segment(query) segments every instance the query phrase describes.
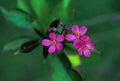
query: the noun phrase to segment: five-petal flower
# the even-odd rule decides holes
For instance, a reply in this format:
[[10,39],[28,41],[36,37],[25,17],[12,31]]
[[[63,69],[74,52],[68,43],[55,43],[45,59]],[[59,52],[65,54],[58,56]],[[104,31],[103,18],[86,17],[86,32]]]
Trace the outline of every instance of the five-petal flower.
[[79,48],[78,51],[78,53],[81,57],[83,54],[83,52],[86,57],[90,57],[91,55],[91,50],[94,50],[95,49],[95,45],[91,43],[86,43],[86,44]]
[[48,51],[49,53],[53,53],[57,51],[59,51],[63,49],[63,45],[64,44],[60,43],[64,41],[64,35],[58,35],[57,37],[55,33],[50,33],[49,35],[49,39],[43,39],[42,41],[42,45],[45,46],[49,46]]

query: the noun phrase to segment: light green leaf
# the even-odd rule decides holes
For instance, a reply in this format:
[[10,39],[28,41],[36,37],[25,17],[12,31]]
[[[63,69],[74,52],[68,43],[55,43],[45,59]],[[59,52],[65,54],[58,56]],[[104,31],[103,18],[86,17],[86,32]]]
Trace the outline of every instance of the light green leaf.
[[10,42],[4,46],[3,51],[11,51],[9,50],[14,51],[15,51],[25,42],[33,38],[20,38],[22,39],[18,39]]
[[69,4],[70,4],[71,0],[63,0],[64,6],[64,8],[68,8]]
[[60,2],[55,8],[51,16],[51,20],[58,18],[59,18],[65,22],[66,22],[70,19],[71,9],[70,10],[71,6],[71,0],[64,0]]
[[18,8],[27,12],[31,12],[30,11],[26,3],[25,4],[25,0],[18,0],[17,3]]
[[46,1],[47,0],[31,0],[31,2],[32,8],[35,13],[37,16],[38,17],[42,20],[41,21],[47,16],[48,12],[48,5]]
[[32,18],[31,15],[30,15],[27,13],[25,11],[16,9],[12,10],[7,10],[3,8],[0,8],[0,9],[7,20],[11,22],[19,27],[25,28],[30,27],[31,27]]
[[68,54],[67,56],[70,61],[72,65],[72,67],[76,67],[80,66],[81,62],[80,57],[78,54]]
[[49,56],[49,58],[53,72],[52,76],[53,80],[54,81],[82,81],[82,79],[79,73],[78,73],[74,70],[72,68],[70,63],[68,59],[65,55],[66,54],[58,54],[60,55],[55,55],[51,56],[53,55]]

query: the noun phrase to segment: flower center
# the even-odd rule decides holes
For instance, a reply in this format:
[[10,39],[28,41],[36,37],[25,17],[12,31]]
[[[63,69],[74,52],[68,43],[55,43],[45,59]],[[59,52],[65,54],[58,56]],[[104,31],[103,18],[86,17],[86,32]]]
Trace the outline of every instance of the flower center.
[[80,36],[80,32],[76,32],[75,34],[78,38]]
[[84,48],[85,49],[89,49],[89,46],[85,45]]
[[54,40],[52,41],[51,42],[52,45],[56,45],[56,41]]

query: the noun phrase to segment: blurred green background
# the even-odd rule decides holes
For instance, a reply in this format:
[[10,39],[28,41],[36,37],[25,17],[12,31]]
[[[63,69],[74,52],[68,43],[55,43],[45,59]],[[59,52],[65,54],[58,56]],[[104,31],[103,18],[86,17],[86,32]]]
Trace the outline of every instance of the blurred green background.
[[[101,54],[93,53],[92,57],[90,58],[81,57],[82,64],[80,65],[80,69],[82,77],[83,77],[84,81],[120,81],[120,5],[120,1],[116,0],[73,0],[72,2],[71,15],[71,19],[66,23],[65,24],[69,26],[73,25],[71,24],[87,25],[89,29],[88,31],[88,35],[90,35],[93,39],[93,41],[96,45],[98,50],[101,51]],[[1,36],[0,45],[0,81],[52,81],[50,71],[49,73],[50,66],[48,62],[44,63],[43,64],[42,52],[41,47],[39,47],[35,50],[28,54],[13,55],[13,52],[3,52],[3,46],[10,41],[20,36],[29,35],[33,36],[36,34],[35,33],[27,31],[24,29],[19,28],[7,21],[3,16],[1,12],[0,13],[0,38]],[[1,0],[0,2],[0,6],[4,7],[5,8],[12,8],[16,7],[17,0]],[[51,10],[56,6],[56,4],[60,2],[62,0],[47,0],[49,6]],[[29,2],[29,0],[25,1]]]

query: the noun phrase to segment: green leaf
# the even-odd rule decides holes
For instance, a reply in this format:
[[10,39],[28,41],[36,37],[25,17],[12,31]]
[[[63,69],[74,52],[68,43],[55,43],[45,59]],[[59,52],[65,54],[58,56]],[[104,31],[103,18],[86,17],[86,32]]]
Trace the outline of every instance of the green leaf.
[[11,51],[9,50],[14,51],[15,51],[19,48],[20,48],[21,45],[25,42],[33,38],[29,38],[25,37],[27,38],[23,38],[15,40],[10,42],[4,46],[3,51]]
[[69,4],[70,4],[71,0],[63,0],[64,6],[64,8],[68,8]]
[[26,12],[22,10],[17,9],[7,10],[3,8],[0,8],[0,9],[7,20],[11,22],[19,27],[25,28],[30,27],[31,27],[32,18],[31,15],[30,15]]
[[80,57],[78,54],[68,54],[67,56],[70,61],[72,65],[72,67],[76,67],[80,66],[81,62]]
[[31,2],[32,8],[35,13],[37,16],[38,17],[41,19],[42,22],[42,18],[43,19],[47,16],[48,12],[48,5],[46,1],[47,0],[31,0]]
[[70,19],[71,9],[71,0],[64,0],[60,2],[55,8],[51,16],[51,20],[58,18],[59,18],[65,22],[66,22]]
[[53,72],[52,76],[53,80],[54,81],[82,81],[82,79],[79,73],[78,73],[74,70],[72,68],[70,63],[68,59],[65,55],[66,54],[61,54],[57,55],[53,55],[49,56],[49,58]]
[[25,11],[29,13],[30,11],[27,5],[24,0],[18,0],[17,3],[18,8]]
[[32,22],[32,24],[33,28],[39,31],[40,33],[45,34],[43,27],[39,21],[36,20]]

